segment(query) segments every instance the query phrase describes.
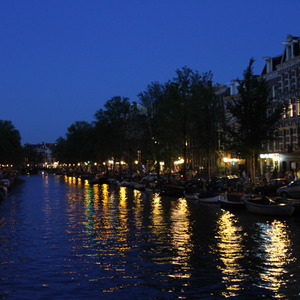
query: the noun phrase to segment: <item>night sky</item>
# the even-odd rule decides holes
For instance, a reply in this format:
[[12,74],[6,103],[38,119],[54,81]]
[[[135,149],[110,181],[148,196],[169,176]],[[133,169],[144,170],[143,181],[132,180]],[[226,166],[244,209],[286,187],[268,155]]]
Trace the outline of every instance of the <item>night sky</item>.
[[250,58],[255,58],[254,73],[260,74],[264,64],[263,56],[280,55],[285,47],[280,43],[285,41],[287,34],[300,36],[300,0],[215,1],[189,0],[138,0],[56,0],[0,0],[0,120],[11,120],[13,124],[20,132],[23,143],[55,142],[58,137],[64,137],[69,126],[76,121],[93,121],[95,112],[101,108],[106,101],[115,96],[129,97],[130,101],[138,101],[137,94],[145,90],[152,81],[164,83],[176,76],[176,69],[186,66],[201,73],[212,70],[214,82],[226,84],[232,79],[241,78]]

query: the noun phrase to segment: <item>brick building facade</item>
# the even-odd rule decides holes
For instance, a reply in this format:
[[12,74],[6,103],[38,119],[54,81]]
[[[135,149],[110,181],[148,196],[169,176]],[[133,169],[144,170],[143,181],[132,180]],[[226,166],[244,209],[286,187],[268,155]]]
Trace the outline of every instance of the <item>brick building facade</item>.
[[[269,84],[274,107],[280,104],[284,104],[284,111],[283,116],[279,123],[279,127],[276,133],[277,139],[268,145],[266,151],[268,152],[262,156],[262,162],[261,166],[263,170],[267,169],[271,170],[276,167],[283,174],[291,170],[296,171],[300,170],[300,37],[296,37],[289,35],[283,43],[284,49],[282,54],[275,57],[264,57],[266,62],[261,76],[266,79]],[[270,106],[270,111],[274,108]]]

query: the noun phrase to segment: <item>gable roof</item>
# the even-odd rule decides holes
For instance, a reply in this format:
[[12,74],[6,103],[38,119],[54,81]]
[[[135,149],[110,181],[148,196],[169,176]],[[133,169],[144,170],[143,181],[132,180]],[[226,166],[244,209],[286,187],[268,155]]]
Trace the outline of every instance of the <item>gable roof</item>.
[[284,50],[282,54],[274,57],[264,57],[265,61],[266,59],[266,64],[265,64],[261,75],[263,75],[271,72],[276,70],[277,69],[277,65],[284,63],[300,55],[300,37],[293,36],[289,34],[288,34],[285,41],[281,44],[285,45]]

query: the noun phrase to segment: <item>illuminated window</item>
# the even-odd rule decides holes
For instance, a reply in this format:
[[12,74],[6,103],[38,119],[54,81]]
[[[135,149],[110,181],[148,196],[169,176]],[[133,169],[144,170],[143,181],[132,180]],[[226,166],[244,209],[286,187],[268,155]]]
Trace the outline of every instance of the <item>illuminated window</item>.
[[293,117],[293,106],[292,101],[293,100],[289,99],[289,113],[290,117]]
[[286,112],[286,106],[284,106],[283,111],[283,118],[285,119],[287,117]]

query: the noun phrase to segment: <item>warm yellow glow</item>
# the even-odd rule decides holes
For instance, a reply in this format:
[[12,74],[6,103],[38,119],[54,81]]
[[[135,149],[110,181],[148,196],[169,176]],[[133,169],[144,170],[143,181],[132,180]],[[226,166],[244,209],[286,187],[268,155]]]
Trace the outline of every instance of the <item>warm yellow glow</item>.
[[166,163],[162,161],[161,160],[159,164],[162,166],[166,165],[164,164]]
[[170,234],[171,242],[174,250],[176,250],[177,255],[172,258],[172,263],[176,265],[183,265],[181,272],[169,273],[168,277],[169,276],[175,278],[189,278],[191,275],[189,264],[193,250],[193,244],[191,240],[190,222],[189,215],[189,211],[186,200],[183,198],[179,198],[177,202],[173,205],[170,211],[171,228]]
[[176,161],[174,161],[174,165],[183,164],[184,163],[184,159],[179,157],[180,158]]
[[224,159],[224,162],[237,162],[240,160],[236,158],[228,158],[224,157],[223,161]]
[[227,290],[223,292],[223,297],[233,297],[238,295],[237,291],[242,290],[241,283],[237,279],[233,280],[235,278],[242,277],[244,276],[237,276],[237,274],[246,272],[242,268],[238,261],[243,258],[243,254],[245,251],[243,245],[243,228],[238,225],[238,221],[234,214],[226,210],[220,217],[217,223],[217,229],[215,237],[217,241],[217,246],[216,250],[223,264],[219,267],[222,272],[222,278],[223,282],[227,283],[231,282],[232,283],[227,285]]
[[139,161],[135,160],[135,164],[138,164],[138,162]]
[[279,154],[277,153],[270,153],[268,154],[260,154],[260,158],[264,159],[266,158],[270,158],[274,160],[275,161],[279,161]]
[[287,272],[287,268],[293,259],[290,252],[291,246],[291,242],[287,228],[286,222],[275,220],[270,224],[260,224],[261,234],[262,238],[261,241],[264,241],[259,245],[260,250],[264,252],[264,256],[260,255],[260,259],[263,259],[264,263],[264,267],[260,275],[266,284],[268,288],[277,293],[279,289],[286,284],[283,278]]
[[108,184],[107,186],[107,184],[103,184],[102,187],[102,195],[101,193],[102,197],[102,201],[104,202],[107,202],[109,198]]

